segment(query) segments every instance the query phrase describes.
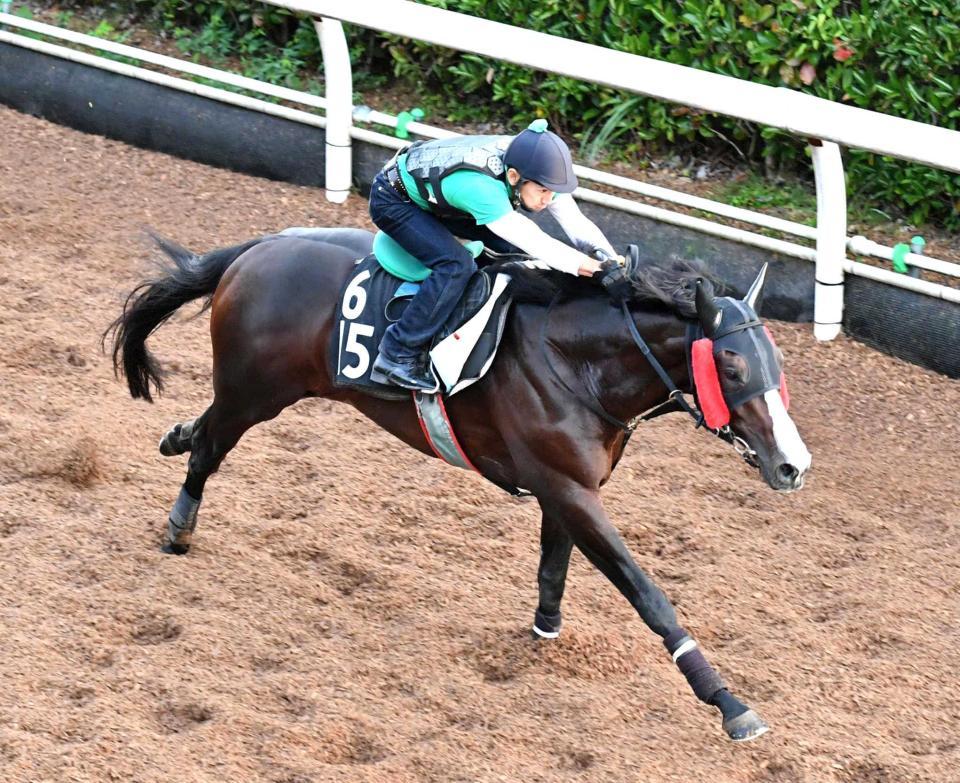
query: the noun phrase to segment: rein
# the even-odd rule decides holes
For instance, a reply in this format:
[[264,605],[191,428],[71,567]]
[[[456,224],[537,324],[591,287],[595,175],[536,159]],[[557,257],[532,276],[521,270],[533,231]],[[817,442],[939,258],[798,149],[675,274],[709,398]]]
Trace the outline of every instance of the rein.
[[[541,329],[540,340],[541,353],[546,364],[555,377],[568,392],[599,417],[625,433],[624,446],[641,421],[646,421],[664,413],[681,410],[689,414],[693,419],[697,428],[706,427],[702,412],[687,401],[682,390],[679,389],[654,355],[646,342],[640,334],[625,302],[620,304],[630,335],[636,345],[668,390],[668,399],[643,414],[636,416],[625,422],[606,411],[596,394],[588,385],[584,384],[593,399],[583,397],[574,390],[558,372],[550,360],[547,350],[546,334],[551,312],[560,297],[560,291],[553,298],[547,308]],[[717,429],[707,428],[714,435],[733,446],[736,452],[752,467],[759,467],[756,453],[746,442],[732,431],[729,424]],[[689,357],[691,341],[696,338],[688,328],[686,338],[686,352]],[[737,326],[729,331],[760,325],[758,321]],[[698,326],[695,332],[701,331]]]

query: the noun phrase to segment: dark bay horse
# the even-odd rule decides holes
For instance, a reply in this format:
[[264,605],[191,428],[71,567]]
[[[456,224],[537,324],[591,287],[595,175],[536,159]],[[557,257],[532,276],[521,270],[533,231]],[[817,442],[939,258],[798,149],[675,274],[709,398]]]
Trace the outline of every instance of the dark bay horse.
[[[634,294],[630,302],[618,309],[593,281],[516,269],[514,301],[497,359],[484,379],[447,400],[447,410],[468,458],[491,482],[529,489],[542,509],[539,599],[533,632],[546,639],[558,636],[561,622],[560,608],[572,546],[576,546],[614,584],[663,643],[698,698],[722,711],[724,731],[735,740],[753,739],[768,730],[760,717],[732,695],[690,635],[680,627],[670,601],[634,561],[602,507],[599,491],[617,464],[638,415],[659,404],[674,408],[684,392],[695,392],[689,358],[692,329],[715,339],[706,361],[716,387],[712,404],[722,407],[730,422],[718,430],[776,491],[800,488],[811,459],[786,410],[776,378],[783,360],[753,311],[762,283],[762,273],[743,301],[717,297],[692,267],[638,265],[630,271]],[[182,554],[189,549],[206,480],[247,430],[307,396],[346,401],[385,429],[425,454],[432,455],[411,400],[387,401],[333,385],[326,356],[338,309],[337,297],[357,258],[369,252],[371,237],[366,231],[330,229],[312,232],[312,238],[274,236],[197,256],[167,240],[156,240],[173,263],[160,278],[144,282],[130,293],[121,316],[112,325],[114,367],[125,374],[131,395],[151,402],[151,385],[162,392],[162,372],[144,342],[179,306],[201,297],[210,297],[214,401],[199,417],[173,427],[160,442],[163,455],[190,453],[186,479],[170,515],[165,551]]]

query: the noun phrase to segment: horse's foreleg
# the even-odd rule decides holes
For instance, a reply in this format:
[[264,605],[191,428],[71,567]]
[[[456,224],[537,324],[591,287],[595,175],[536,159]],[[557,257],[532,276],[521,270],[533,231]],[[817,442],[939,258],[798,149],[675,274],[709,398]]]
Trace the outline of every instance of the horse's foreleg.
[[690,635],[678,625],[674,609],[665,595],[634,562],[619,535],[608,519],[595,490],[574,486],[559,492],[551,492],[551,498],[540,499],[545,514],[563,521],[566,529],[575,544],[593,564],[604,574],[631,603],[648,626],[662,638],[668,652],[700,700],[718,708],[723,716],[723,728],[733,740],[754,739],[769,729],[759,716],[732,695]]
[[560,522],[544,512],[541,526],[540,549],[540,560],[538,572],[539,601],[532,630],[537,637],[548,639],[556,638],[559,634],[561,626],[561,616],[560,605],[564,592],[566,578],[573,541]]

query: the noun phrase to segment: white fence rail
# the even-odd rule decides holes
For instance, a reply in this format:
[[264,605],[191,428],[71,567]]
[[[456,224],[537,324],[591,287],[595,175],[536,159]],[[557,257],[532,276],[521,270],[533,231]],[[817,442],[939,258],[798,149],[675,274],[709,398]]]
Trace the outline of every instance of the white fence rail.
[[[848,107],[785,89],[769,87],[400,0],[303,0],[265,0],[272,4],[313,15],[322,46],[327,97],[321,97],[2,13],[0,23],[9,26],[316,109],[325,110],[325,117],[0,30],[0,40],[200,95],[325,128],[327,149],[326,189],[330,201],[345,201],[352,181],[351,138],[397,149],[407,142],[357,125],[370,123],[396,127],[397,117],[352,105],[352,69],[341,21],[426,41],[769,125],[810,139],[817,189],[817,227],[807,226],[577,165],[578,178],[817,242],[814,248],[581,187],[575,195],[585,200],[816,263],[815,336],[825,341],[838,335],[842,317],[844,271],[959,303],[959,290],[849,260],[846,251],[890,259],[894,250],[861,237],[847,237],[844,176],[838,143],[960,172],[960,132]],[[906,263],[943,274],[960,274],[960,266],[936,259],[909,254]],[[434,139],[455,134],[423,123],[410,122],[407,130]]]
[[803,138],[820,139],[960,172],[960,132],[839,104],[785,88],[776,88],[626,53],[403,0],[263,0],[267,3],[318,17],[329,18],[575,78],[587,82],[613,87],[716,113],[725,114],[785,130]]

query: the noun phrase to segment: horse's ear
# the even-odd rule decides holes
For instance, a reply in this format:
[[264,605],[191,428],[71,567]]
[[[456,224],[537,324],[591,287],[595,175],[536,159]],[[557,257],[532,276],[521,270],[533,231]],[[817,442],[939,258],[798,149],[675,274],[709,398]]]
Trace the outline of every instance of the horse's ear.
[[715,303],[712,294],[707,289],[702,280],[698,278],[696,282],[695,303],[698,316],[705,334],[708,338],[712,338],[719,327],[722,316],[722,311]]
[[757,277],[748,290],[743,301],[751,307],[757,313],[757,301],[765,280],[765,276],[768,268],[768,263],[764,263]]

